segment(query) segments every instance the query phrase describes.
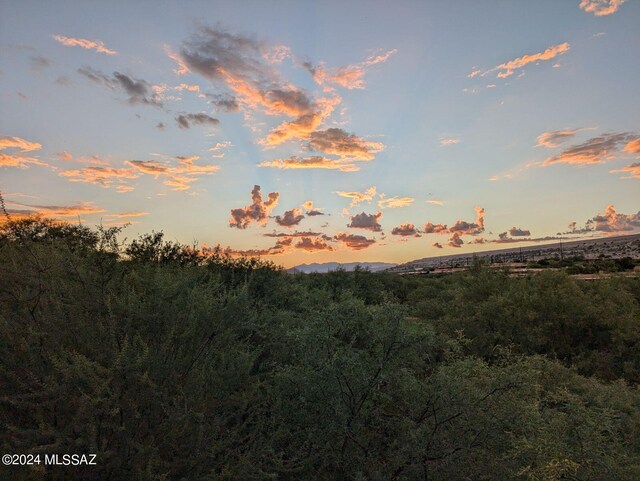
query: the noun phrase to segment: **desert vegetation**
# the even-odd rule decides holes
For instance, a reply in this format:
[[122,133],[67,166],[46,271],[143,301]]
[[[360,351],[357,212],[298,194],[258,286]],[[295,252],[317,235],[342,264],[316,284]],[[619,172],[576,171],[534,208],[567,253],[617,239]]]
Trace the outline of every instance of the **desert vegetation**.
[[436,278],[356,271],[289,275],[271,263],[255,259],[233,259],[215,251],[206,256],[192,247],[169,241],[156,232],[123,243],[119,228],[90,228],[36,218],[4,223],[0,231],[0,445],[5,453],[96,453],[97,466],[4,466],[5,479],[18,480],[461,480],[640,480],[640,278],[616,277],[586,282],[571,278],[566,272],[550,270],[522,278],[477,265],[465,272]]

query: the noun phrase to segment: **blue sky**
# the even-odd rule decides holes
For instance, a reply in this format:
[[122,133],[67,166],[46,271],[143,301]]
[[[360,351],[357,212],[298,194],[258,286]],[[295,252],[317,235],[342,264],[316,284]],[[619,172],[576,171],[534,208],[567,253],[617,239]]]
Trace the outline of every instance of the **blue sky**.
[[[282,265],[329,261],[407,261],[415,258],[578,237],[629,233],[640,229],[640,97],[636,83],[640,75],[640,1],[578,0],[574,1],[398,2],[34,2],[0,1],[0,186],[13,216],[41,213],[65,220],[108,225],[130,222],[125,235],[162,229],[170,239],[228,248],[231,254],[261,254]],[[266,200],[273,191],[278,201]],[[313,161],[314,168],[298,168]]]

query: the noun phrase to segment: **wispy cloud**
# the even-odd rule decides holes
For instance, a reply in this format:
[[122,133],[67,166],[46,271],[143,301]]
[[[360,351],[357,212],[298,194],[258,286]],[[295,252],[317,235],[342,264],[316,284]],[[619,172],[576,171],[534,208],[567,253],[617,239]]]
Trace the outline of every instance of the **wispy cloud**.
[[392,208],[405,207],[410,205],[416,200],[411,197],[397,197],[386,198],[385,194],[380,194],[380,199],[378,203],[379,208],[383,209],[388,208]]
[[626,132],[621,133],[605,133],[601,135],[590,139],[582,143],[573,146],[563,151],[559,154],[548,158],[543,161],[541,165],[546,166],[563,163],[575,165],[584,165],[597,164],[614,159],[615,154],[620,148],[624,144],[631,141],[636,135]]
[[[79,182],[97,184],[105,188],[113,188],[120,189],[128,184],[125,181],[139,177],[139,172],[134,168],[121,168],[94,166],[88,166],[81,169],[66,170],[61,171],[59,175],[66,178],[72,182]],[[125,191],[129,190],[125,186]]]
[[441,138],[440,141],[440,145],[445,146],[449,146],[457,144],[461,142],[461,139],[457,138],[453,138],[451,137],[449,138]]
[[304,62],[303,65],[311,74],[314,80],[320,85],[338,85],[347,89],[361,89],[365,87],[364,76],[369,67],[385,62],[398,51],[395,49],[384,52],[380,52],[369,57],[365,61],[345,66],[329,68],[323,63],[314,66],[309,62]]
[[564,240],[570,238],[558,236],[548,236],[535,238],[527,237],[509,237],[508,232],[504,232],[499,234],[497,239],[492,239],[488,240],[479,238],[478,241],[483,244],[486,243],[509,244],[514,243],[533,243],[546,242],[554,240]]
[[21,212],[27,215],[32,214],[37,214],[55,218],[60,218],[75,217],[81,215],[95,214],[105,212],[105,209],[100,208],[89,202],[83,202],[76,204],[64,206],[56,205],[37,205],[10,201],[6,203],[22,207],[27,207],[28,209]]
[[50,61],[46,58],[40,55],[30,57],[31,70],[35,72],[40,72],[50,66]]
[[337,170],[341,172],[352,172],[359,171],[359,167],[355,164],[327,158],[320,156],[303,157],[294,156],[282,159],[276,159],[260,162],[257,166],[275,168],[286,170],[299,169],[316,169]]
[[363,202],[367,202],[371,203],[377,194],[377,190],[376,186],[371,186],[363,192],[353,191],[338,191],[336,192],[339,196],[351,199],[351,203],[350,206],[353,207],[358,205]]
[[29,141],[19,137],[13,137],[7,136],[0,138],[0,151],[13,150],[15,151],[10,153],[0,152],[0,167],[9,167],[28,168],[30,164],[45,166],[48,164],[35,157],[27,156],[21,154],[38,150],[42,148],[41,144]]
[[191,188],[190,184],[196,181],[201,175],[210,175],[216,172],[220,169],[219,165],[210,164],[200,165],[195,162],[199,160],[199,156],[178,156],[173,163],[150,161],[129,160],[125,162],[142,173],[151,175],[157,178],[159,177],[164,179],[164,184],[170,187],[174,190],[187,190]]
[[158,107],[163,107],[160,95],[153,85],[145,80],[132,77],[115,71],[112,76],[107,75],[100,71],[87,66],[77,69],[79,73],[97,84],[102,85],[110,90],[118,90],[124,92],[128,97],[128,103],[132,105],[141,104],[150,105]]
[[134,211],[130,212],[125,212],[113,214],[110,214],[105,217],[110,218],[121,219],[130,218],[134,218],[141,217],[149,215],[149,213],[148,212],[138,211]]
[[[178,63],[180,74],[188,71],[204,77],[222,91],[212,96],[211,103],[227,111],[241,110],[253,131],[261,135],[257,143],[267,149],[293,141],[298,142],[301,148],[313,154],[307,157],[290,156],[261,162],[259,166],[286,169],[326,169],[344,172],[351,172],[359,170],[355,163],[373,160],[376,154],[385,148],[381,142],[371,141],[337,127],[326,128],[325,123],[343,99],[331,88],[315,94],[293,84],[278,67],[286,58],[293,58],[295,66],[302,66],[315,73],[316,81],[323,85],[334,84],[359,89],[363,84],[362,76],[366,68],[386,61],[395,51],[390,51],[373,55],[361,63],[330,71],[325,66],[313,67],[298,60],[288,47],[281,45],[272,45],[254,38],[230,32],[219,26],[213,27],[202,26],[195,31],[188,40],[183,43],[178,53],[173,52],[170,47],[166,47],[167,54]],[[257,121],[257,115],[278,118],[275,125],[268,127],[266,134],[262,133],[264,126],[270,123]]]
[[468,76],[472,78],[479,75],[483,77],[490,73],[497,72],[497,78],[506,78],[512,75],[516,69],[520,69],[529,64],[553,59],[565,53],[570,50],[570,43],[564,43],[552,46],[546,49],[542,52],[531,54],[527,54],[496,66],[485,71],[475,68],[472,71]]
[[633,163],[619,169],[615,169],[610,171],[610,173],[619,173],[628,174],[621,177],[623,179],[640,179],[640,162],[636,163]]
[[189,68],[178,53],[174,52],[170,46],[165,44],[164,46],[164,50],[168,57],[176,63],[176,68],[173,69],[173,72],[177,75],[184,75],[190,72]]
[[38,143],[29,141],[18,137],[9,137],[8,136],[0,138],[0,150],[11,149],[18,149],[22,152],[28,152],[41,149],[42,145]]
[[513,178],[513,174],[507,173],[503,173],[505,174],[498,174],[494,175],[487,180],[494,182],[508,179],[512,179]]
[[535,146],[540,146],[548,148],[555,148],[574,137],[576,133],[584,129],[574,129],[572,130],[558,130],[546,132],[541,133],[537,138],[537,145]]
[[183,129],[189,129],[191,126],[191,124],[202,125],[217,125],[221,122],[216,118],[214,118],[209,115],[205,113],[190,113],[186,114],[182,114],[178,115],[175,119],[179,127]]
[[66,46],[72,47],[74,46],[81,47],[87,49],[91,49],[95,50],[100,53],[103,53],[109,55],[114,55],[118,53],[113,50],[107,48],[101,40],[91,40],[79,38],[67,37],[59,35],[54,35],[53,38],[58,42]]
[[182,45],[180,53],[175,55],[182,67],[205,77],[215,84],[230,90],[245,110],[253,111],[258,110],[269,116],[282,116],[294,119],[285,121],[271,131],[263,140],[263,144],[269,146],[277,145],[292,139],[303,139],[318,128],[322,122],[333,110],[340,100],[337,96],[312,99],[306,91],[287,82],[269,61],[265,59],[264,53],[268,48],[267,44],[245,36],[231,33],[223,29],[202,26],[198,29],[187,42]]

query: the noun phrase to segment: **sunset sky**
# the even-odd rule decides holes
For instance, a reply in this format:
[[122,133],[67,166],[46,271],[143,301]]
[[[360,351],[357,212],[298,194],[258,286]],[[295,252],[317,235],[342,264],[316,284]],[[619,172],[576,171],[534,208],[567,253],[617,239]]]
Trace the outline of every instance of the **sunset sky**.
[[258,254],[287,267],[302,263],[371,261],[402,262],[424,257],[469,252],[571,238],[630,233],[640,228],[640,0],[604,0],[332,2],[256,1],[0,1],[0,188],[12,217],[36,213],[87,225],[132,223],[123,231],[126,237],[161,229],[168,239],[212,247],[219,244],[233,254]]

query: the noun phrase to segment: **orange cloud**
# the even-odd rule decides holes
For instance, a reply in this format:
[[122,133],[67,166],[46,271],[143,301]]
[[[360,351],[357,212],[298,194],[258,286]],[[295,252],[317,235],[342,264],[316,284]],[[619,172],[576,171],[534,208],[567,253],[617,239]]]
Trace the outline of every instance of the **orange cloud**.
[[184,83],[182,83],[175,87],[174,86],[174,90],[180,91],[187,90],[187,91],[199,93],[201,88],[197,85],[192,85]]
[[549,60],[567,52],[570,48],[570,44],[566,42],[561,44],[555,45],[548,48],[541,52],[533,54],[528,54],[514,59],[499,65],[481,73],[478,72],[477,69],[473,70],[469,77],[474,77],[479,74],[483,76],[493,72],[498,71],[497,76],[499,78],[505,78],[510,76],[514,73],[516,69],[522,68],[531,63]]
[[[468,235],[475,236],[485,231],[484,220],[485,210],[481,207],[475,207],[476,214],[476,218],[475,222],[469,222],[462,220],[458,220],[450,227],[444,224],[434,224],[431,222],[427,222],[424,226],[423,233],[428,234],[432,233],[439,234],[452,234],[460,236],[463,235]],[[453,243],[458,244],[457,247],[462,244],[456,239],[451,238]]]
[[[45,166],[48,164],[34,157],[27,156],[11,153],[0,153],[0,167],[9,167],[28,168],[30,164]],[[23,153],[41,149],[41,144],[26,140],[19,137],[7,137],[9,136],[0,138],[0,150],[14,149]]]
[[175,62],[178,66],[172,71],[177,75],[184,75],[190,72],[190,71],[186,63],[182,60],[181,56],[174,52],[169,45],[164,45],[164,49],[167,56]]
[[441,139],[440,140],[440,145],[445,146],[453,145],[457,144],[461,142],[461,139],[457,138],[443,138]]
[[580,144],[572,146],[559,154],[545,159],[542,163],[543,166],[547,166],[560,163],[564,163],[578,165],[585,165],[602,163],[614,159],[614,153],[619,149],[620,145],[625,143],[632,138],[632,134],[626,133],[605,133],[600,136],[592,138]]
[[376,243],[376,239],[369,239],[364,236],[360,235],[349,234],[344,232],[340,232],[334,236],[335,239],[344,244],[348,248],[352,250],[360,250],[365,249]]
[[195,161],[199,160],[198,156],[185,157],[180,156],[176,157],[177,165],[173,165],[154,161],[137,161],[139,160],[126,161],[127,164],[143,173],[164,178],[164,184],[173,188],[173,190],[186,190],[190,189],[190,184],[196,181],[200,175],[211,175],[219,170],[220,166],[211,164],[207,165],[196,165]]
[[73,155],[68,152],[64,151],[62,152],[58,152],[55,154],[58,159],[64,161],[72,161],[73,159]]
[[471,223],[461,220],[457,220],[455,224],[449,228],[450,232],[463,234],[470,235],[478,235],[484,231],[484,216],[485,210],[481,207],[475,207],[476,215],[476,223]]
[[628,153],[635,154],[640,154],[640,137],[634,139],[629,141],[626,145],[623,150]]
[[25,211],[19,211],[26,215],[35,214],[54,218],[63,217],[74,217],[85,214],[85,215],[105,212],[104,209],[94,206],[93,203],[83,202],[78,204],[67,206],[45,205],[37,205],[14,202],[15,201],[8,201],[9,204],[30,208]]
[[41,149],[42,145],[38,143],[29,141],[18,137],[7,137],[9,136],[0,138],[0,150],[13,149],[17,149],[23,152],[28,152]]
[[537,146],[542,146],[548,148],[555,148],[575,136],[576,133],[583,129],[576,129],[574,130],[559,130],[541,133],[537,138]]
[[623,179],[640,179],[640,163],[634,163],[619,169],[611,170],[610,173],[625,173],[629,175],[621,177]]
[[598,214],[586,222],[586,229],[600,232],[613,233],[619,233],[632,231],[640,229],[640,212],[633,214],[626,214],[618,213],[613,205],[608,205],[604,214]]
[[[192,40],[184,45],[178,57],[189,70],[203,75],[212,81],[223,85],[233,92],[244,109],[259,110],[270,116],[285,116],[293,119],[283,121],[259,142],[266,146],[275,146],[292,139],[307,139],[333,111],[341,101],[341,97],[335,96],[312,99],[305,90],[294,86],[282,79],[272,64],[290,54],[286,48],[278,45],[275,50],[261,42],[216,28],[201,27]],[[276,53],[275,58],[269,53]]]
[[305,201],[302,206],[305,210],[307,216],[312,216],[325,215],[322,211],[321,209],[315,208],[314,207],[314,203],[311,201]]
[[618,213],[613,205],[607,205],[604,215],[599,213],[592,218],[588,219],[583,228],[577,228],[577,222],[571,222],[568,226],[570,230],[563,234],[581,234],[599,232],[605,233],[607,235],[614,235],[633,231],[640,230],[640,212],[633,214],[626,214]]
[[150,214],[147,212],[135,211],[137,212],[125,212],[114,214],[107,215],[106,217],[111,218],[129,218],[140,217],[145,216]]
[[89,166],[79,170],[70,170],[62,171],[59,175],[67,178],[72,182],[80,182],[98,184],[105,188],[116,187],[121,187],[124,183],[126,179],[134,179],[140,176],[134,168],[123,168],[103,167]]
[[319,156],[305,157],[305,158],[294,156],[284,159],[275,159],[268,161],[264,161],[258,164],[259,167],[268,167],[282,169],[286,170],[291,169],[320,169],[337,170],[343,172],[354,172],[359,170],[358,166],[351,163],[347,163]]
[[368,67],[385,62],[398,51],[395,49],[389,51],[368,57],[365,61],[358,63],[336,68],[328,68],[322,63],[314,67],[308,62],[302,64],[311,73],[313,78],[319,85],[332,84],[336,84],[348,89],[360,89],[364,88],[364,76]]
[[266,224],[270,211],[277,206],[279,198],[279,192],[268,193],[267,201],[263,201],[259,185],[255,185],[251,193],[253,203],[243,208],[232,209],[230,213],[232,218],[229,223],[229,227],[235,227],[241,229],[245,229],[254,221],[264,225]]
[[444,201],[440,200],[427,200],[426,203],[430,203],[429,204],[441,206],[444,205]]
[[102,41],[98,40],[90,40],[79,38],[67,37],[59,35],[54,35],[53,38],[60,43],[66,46],[76,46],[81,47],[87,49],[93,49],[100,53],[104,53],[110,55],[114,55],[118,53],[113,50],[107,48]]
[[620,7],[626,0],[582,0],[578,6],[586,12],[594,14],[596,16],[605,16],[610,15],[618,11]]
[[351,203],[350,206],[356,206],[361,203],[365,201],[371,203],[371,202],[377,194],[377,190],[376,186],[372,186],[363,192],[351,191],[338,191],[336,192],[339,196],[351,199]]
[[278,64],[282,63],[285,59],[293,56],[290,48],[285,45],[273,45],[275,46],[264,47],[262,50],[262,55],[265,60],[269,63],[274,64]]
[[385,198],[384,194],[380,194],[380,199],[378,205],[381,209],[388,208],[392,208],[403,207],[411,205],[415,200],[414,198],[410,197],[399,197]]
[[312,133],[316,131],[325,119],[332,113],[335,108],[342,101],[338,96],[330,98],[322,98],[317,100],[313,105],[312,109],[300,115],[292,121],[285,121],[271,131],[260,143],[266,146],[275,146],[293,139],[308,139]]
[[32,157],[10,154],[0,153],[0,167],[9,167],[28,168],[28,164],[31,164],[44,166],[49,165],[36,158]]

